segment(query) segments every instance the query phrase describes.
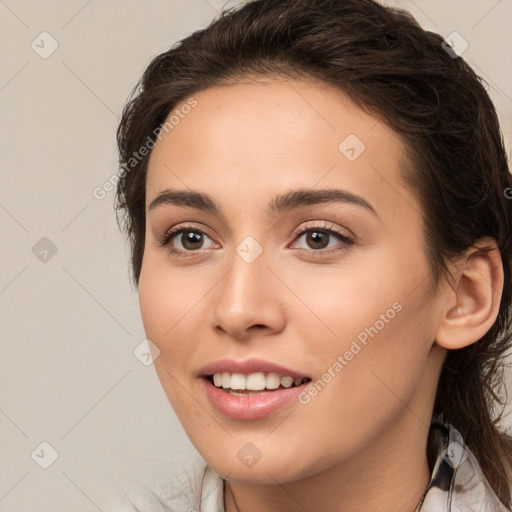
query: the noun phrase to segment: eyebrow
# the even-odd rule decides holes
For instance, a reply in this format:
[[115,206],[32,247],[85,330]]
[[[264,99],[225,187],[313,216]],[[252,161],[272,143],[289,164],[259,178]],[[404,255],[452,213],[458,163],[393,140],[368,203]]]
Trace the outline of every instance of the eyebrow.
[[[267,215],[271,216],[286,212],[296,208],[312,205],[339,203],[351,204],[362,207],[378,217],[379,216],[371,204],[363,198],[346,190],[336,189],[320,189],[316,190],[308,189],[297,189],[275,197],[268,203],[267,210]],[[161,205],[167,204],[194,208],[220,216],[222,215],[221,210],[212,197],[207,194],[189,190],[174,190],[166,189],[156,195],[149,205],[148,210],[152,210]]]

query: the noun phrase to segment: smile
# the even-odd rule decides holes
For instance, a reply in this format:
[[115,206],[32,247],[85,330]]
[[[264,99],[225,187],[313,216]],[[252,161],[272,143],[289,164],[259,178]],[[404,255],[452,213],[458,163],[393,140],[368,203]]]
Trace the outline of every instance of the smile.
[[311,381],[306,377],[293,377],[286,375],[281,376],[278,373],[270,372],[266,374],[263,372],[256,372],[245,375],[241,373],[219,372],[209,376],[210,382],[216,387],[226,390],[229,394],[236,395],[251,395],[260,394],[259,392],[265,390],[271,390],[286,389],[299,386],[305,382]]
[[253,420],[265,418],[282,409],[298,402],[298,396],[313,379],[297,369],[288,368],[275,362],[254,358],[244,360],[228,359],[218,360],[210,363],[200,369],[197,374],[200,379],[202,388],[207,397],[216,410],[228,418],[240,420]]

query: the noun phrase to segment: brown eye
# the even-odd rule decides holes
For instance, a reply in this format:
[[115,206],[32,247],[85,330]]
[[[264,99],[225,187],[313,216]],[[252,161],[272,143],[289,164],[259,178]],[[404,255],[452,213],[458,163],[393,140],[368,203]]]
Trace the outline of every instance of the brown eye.
[[202,252],[207,249],[215,248],[215,242],[204,232],[200,229],[193,227],[184,226],[170,230],[158,242],[160,246],[168,249],[171,254],[182,256],[195,256],[194,251],[200,251]]
[[188,230],[182,230],[181,232],[176,234],[176,238],[181,234],[181,243],[183,247],[187,250],[191,250],[191,251],[195,250],[200,249],[204,241],[203,237],[203,233],[198,231]]
[[325,255],[339,251],[346,250],[350,245],[354,244],[354,240],[340,232],[331,225],[326,226],[320,225],[308,227],[296,233],[296,237],[294,243],[295,247],[307,251],[312,254],[321,255]]
[[321,249],[325,248],[328,244],[330,235],[325,232],[312,230],[307,233],[306,240],[307,244],[313,249]]

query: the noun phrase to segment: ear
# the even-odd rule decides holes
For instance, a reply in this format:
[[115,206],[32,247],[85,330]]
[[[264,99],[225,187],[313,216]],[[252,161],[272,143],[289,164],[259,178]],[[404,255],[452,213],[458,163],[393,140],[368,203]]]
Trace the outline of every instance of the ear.
[[502,294],[504,280],[503,267],[500,253],[494,240],[486,238],[481,240],[467,251],[462,258],[458,259],[453,265],[454,269],[452,273],[455,281],[450,285],[446,280],[441,292],[444,296],[442,313],[436,336],[436,343],[440,346],[447,349],[458,349],[469,345],[481,339],[489,330],[497,318]]

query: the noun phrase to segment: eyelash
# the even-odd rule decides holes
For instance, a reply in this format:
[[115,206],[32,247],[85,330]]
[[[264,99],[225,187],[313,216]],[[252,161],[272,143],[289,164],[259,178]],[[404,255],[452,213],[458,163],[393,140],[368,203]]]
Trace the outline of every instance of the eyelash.
[[[193,232],[202,234],[208,236],[204,231],[193,226],[187,225],[178,228],[174,228],[166,232],[157,242],[159,246],[167,249],[172,254],[181,257],[189,257],[197,255],[197,251],[201,251],[201,249],[194,251],[184,251],[173,248],[170,243],[173,238],[184,232]],[[313,231],[321,232],[332,236],[347,246],[354,245],[355,240],[341,233],[331,224],[318,225],[308,226],[295,232],[293,236],[295,241],[303,235]],[[307,252],[316,254],[319,253],[322,255],[331,254],[347,248],[338,246],[330,249],[300,249]]]

